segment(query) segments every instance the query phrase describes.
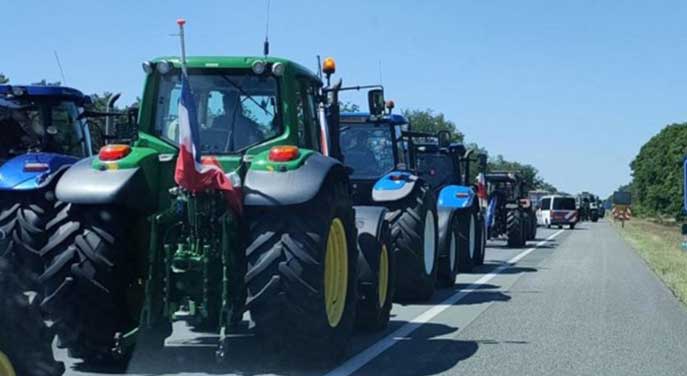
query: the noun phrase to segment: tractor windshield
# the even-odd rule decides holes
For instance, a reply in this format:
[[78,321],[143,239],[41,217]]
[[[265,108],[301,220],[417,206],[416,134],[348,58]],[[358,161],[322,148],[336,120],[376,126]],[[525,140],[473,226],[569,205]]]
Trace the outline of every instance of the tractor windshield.
[[5,159],[28,152],[35,151],[49,152],[83,157],[89,153],[86,141],[82,122],[78,118],[79,113],[77,105],[72,101],[49,97],[22,97],[10,99],[4,98],[0,99],[0,152],[0,159]]
[[394,169],[395,164],[392,134],[390,127],[373,124],[357,124],[353,126],[342,125],[340,138],[342,151],[346,164],[353,168],[352,178],[356,179],[375,179],[380,177]]
[[[200,126],[200,142],[202,154],[224,154],[237,152],[281,134],[278,112],[278,86],[276,78],[269,76],[257,76],[251,72],[239,73],[234,70],[230,72],[222,70],[209,70],[195,71],[191,70],[188,75],[196,102],[198,119]],[[179,125],[178,120],[178,109],[181,90],[181,82],[178,73],[161,76],[156,104],[155,130],[162,137],[173,143],[178,144]]]
[[417,154],[417,167],[420,178],[421,177],[429,183],[434,189],[450,184],[454,184],[460,181],[457,168],[454,165],[449,155],[442,153],[425,153],[421,152]]

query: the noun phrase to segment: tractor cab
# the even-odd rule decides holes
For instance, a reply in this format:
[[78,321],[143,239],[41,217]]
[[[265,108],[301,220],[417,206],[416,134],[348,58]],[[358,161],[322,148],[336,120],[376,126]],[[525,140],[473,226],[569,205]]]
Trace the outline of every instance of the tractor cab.
[[83,105],[90,103],[90,98],[75,89],[57,86],[32,86],[0,85],[0,151],[0,165],[2,169],[0,188],[11,189],[33,189],[40,183],[40,178],[57,170],[62,166],[72,164],[78,160],[91,154],[91,140],[87,125],[83,117]]
[[[386,114],[379,116],[375,116],[368,113],[342,113],[340,117],[340,145],[345,164],[351,168],[351,181],[355,189],[354,202],[362,204],[372,204],[372,189],[375,184],[385,182],[382,178],[396,170],[401,174],[415,169],[415,163],[409,152],[409,141],[403,132],[408,128],[408,120],[400,114]],[[388,184],[395,184],[391,180]]]
[[499,200],[504,203],[516,203],[527,194],[524,180],[523,180],[519,174],[512,172],[492,172],[485,175],[488,186],[488,190],[489,196],[498,196]]

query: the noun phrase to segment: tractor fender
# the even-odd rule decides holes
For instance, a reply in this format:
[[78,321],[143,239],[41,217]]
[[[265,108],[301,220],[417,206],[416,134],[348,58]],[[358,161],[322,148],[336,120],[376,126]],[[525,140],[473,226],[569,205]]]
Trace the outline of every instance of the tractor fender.
[[[358,254],[358,279],[360,283],[374,283],[375,279],[375,275],[366,259],[371,259],[370,255],[366,258],[363,252],[378,248],[373,246],[365,246],[370,243],[379,242],[382,236],[381,232],[387,209],[383,207],[371,206],[354,206],[356,217],[356,225],[358,232],[357,242],[359,251]],[[391,246],[387,244],[387,247]]]
[[456,185],[450,185],[443,188],[439,193],[437,203],[438,207],[445,207],[455,209],[466,209],[471,208],[475,199],[475,193],[471,187]]
[[154,208],[156,204],[156,199],[149,188],[141,168],[139,167],[112,170],[108,169],[102,170],[92,168],[93,157],[82,160],[73,165],[62,177],[59,181],[56,188],[56,195],[59,200],[76,204],[91,204],[95,205],[110,204],[120,204],[130,208],[141,209],[147,209]]
[[244,206],[277,206],[292,205],[304,203],[314,198],[320,190],[325,179],[333,173],[335,180],[348,179],[344,166],[338,160],[316,153],[312,153],[299,168],[285,172],[271,171],[248,170],[245,177],[243,186],[244,200]]
[[[78,161],[75,157],[58,154],[48,153],[29,153],[7,160],[0,168],[0,190],[24,191],[40,189],[48,185],[62,174],[65,170]],[[27,171],[26,167],[32,164],[40,164],[48,168],[44,171]]]
[[379,179],[374,185],[372,191],[372,199],[376,202],[387,202],[400,200],[408,196],[412,192],[419,181],[423,181],[418,176],[406,171],[393,171]]

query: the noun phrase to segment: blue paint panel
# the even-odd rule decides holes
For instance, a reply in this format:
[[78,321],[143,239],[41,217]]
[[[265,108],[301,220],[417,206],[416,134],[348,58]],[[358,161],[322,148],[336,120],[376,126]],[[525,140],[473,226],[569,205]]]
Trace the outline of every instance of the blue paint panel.
[[0,96],[8,96],[13,94],[13,88],[19,88],[24,93],[21,95],[30,96],[38,96],[61,97],[67,99],[71,99],[79,102],[84,99],[83,93],[78,90],[72,88],[59,86],[29,85],[0,85]]
[[[74,164],[79,159],[74,157],[51,153],[28,153],[16,157],[4,163],[0,168],[0,190],[29,190],[39,188],[41,184],[51,174],[56,171],[62,166]],[[24,168],[27,163],[44,163],[49,166],[47,171],[35,172],[24,171]]]
[[440,192],[438,198],[438,207],[444,207],[460,209],[471,207],[475,197],[475,194],[472,188],[465,186],[451,185],[443,188]]
[[397,190],[402,188],[411,181],[412,174],[408,172],[395,171],[388,174],[384,176],[375,183],[373,190]]

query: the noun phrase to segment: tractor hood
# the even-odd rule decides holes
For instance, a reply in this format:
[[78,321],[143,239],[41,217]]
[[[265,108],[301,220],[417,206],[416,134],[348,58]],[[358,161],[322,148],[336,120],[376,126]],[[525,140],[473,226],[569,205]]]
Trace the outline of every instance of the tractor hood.
[[74,157],[50,153],[28,153],[16,157],[5,162],[0,168],[0,190],[28,190],[40,188],[49,180],[50,176],[65,166],[73,165],[78,159]]

